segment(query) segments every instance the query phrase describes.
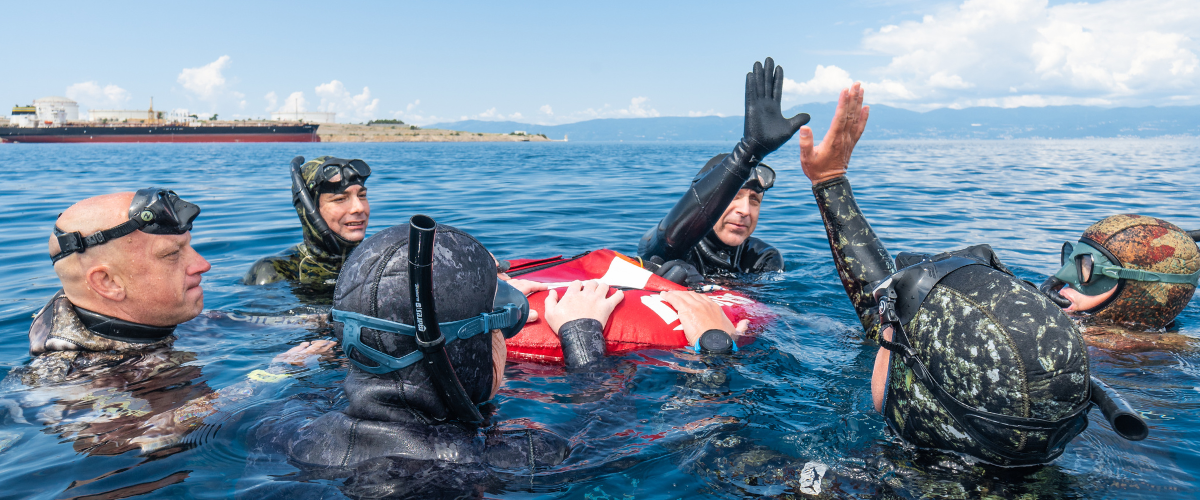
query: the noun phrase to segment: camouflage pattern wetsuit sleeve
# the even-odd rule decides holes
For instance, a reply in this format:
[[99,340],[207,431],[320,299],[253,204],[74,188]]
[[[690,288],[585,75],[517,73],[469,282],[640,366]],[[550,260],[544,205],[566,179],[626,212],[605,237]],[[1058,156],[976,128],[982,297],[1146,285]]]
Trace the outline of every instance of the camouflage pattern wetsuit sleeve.
[[878,334],[878,320],[874,311],[876,303],[871,295],[872,285],[884,279],[896,271],[896,266],[886,248],[876,235],[856,203],[848,180],[843,176],[823,182],[813,186],[813,192],[825,226],[836,269],[847,293],[869,338],[876,338]]

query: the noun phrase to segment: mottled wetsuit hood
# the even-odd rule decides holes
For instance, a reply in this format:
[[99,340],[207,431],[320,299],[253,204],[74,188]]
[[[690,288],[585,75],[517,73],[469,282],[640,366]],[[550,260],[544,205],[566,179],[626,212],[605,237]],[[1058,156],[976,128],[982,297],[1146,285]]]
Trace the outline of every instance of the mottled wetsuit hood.
[[[304,243],[313,257],[319,259],[342,259],[361,243],[348,241],[335,233],[330,234],[342,248],[330,248],[312,222],[308,218],[302,205],[296,203],[297,214],[302,224]],[[330,156],[321,156],[307,162],[300,167],[301,177],[306,184],[311,184],[318,175],[320,167],[330,160],[341,160]],[[319,183],[306,190],[319,211],[320,204],[320,193],[329,191],[327,183]],[[362,178],[358,184],[364,186],[366,179]]]
[[[930,292],[915,315],[905,327],[909,342],[934,379],[954,398],[967,406],[995,414],[1054,421],[1067,417],[1089,401],[1088,354],[1080,331],[1063,311],[1031,285],[1012,276],[986,244],[935,256],[900,254],[895,263],[902,269],[922,258],[937,260],[953,255],[971,258],[983,265],[966,265],[946,275]],[[973,430],[994,443],[988,446],[970,437],[969,432],[953,418],[898,355],[892,356],[884,413],[889,425],[905,439],[919,446],[952,450],[1002,465],[1025,465],[1048,462],[1062,453],[1062,447],[1046,446],[1052,437],[1043,431],[1017,431],[977,423]],[[996,454],[994,447],[1004,454],[1046,453],[1025,463]],[[1057,443],[1063,445],[1084,429],[1078,428]]]
[[[1114,263],[1126,268],[1172,274],[1190,274],[1200,270],[1200,250],[1186,231],[1162,219],[1132,214],[1109,216],[1087,228],[1080,239],[1107,251],[1119,261]],[[1118,283],[1116,292],[1109,300],[1089,312],[1094,320],[1127,325],[1139,328],[1160,329],[1169,326],[1189,303],[1196,289],[1193,284],[1138,281],[1121,279]]]
[[[410,295],[408,260],[409,225],[405,224],[385,229],[367,239],[346,262],[338,279],[334,295],[333,308],[411,325],[415,322]],[[470,318],[492,310],[497,284],[496,264],[488,250],[471,236],[450,226],[438,225],[435,239],[432,274],[434,280],[433,293],[438,321],[443,323]],[[344,412],[351,417],[378,421],[434,423],[453,418],[436,392],[430,374],[420,362],[394,372],[376,376],[352,366],[344,386],[351,405]],[[489,399],[493,384],[492,338],[489,333],[447,343],[446,348],[459,380],[473,402],[481,403]],[[366,345],[396,358],[418,350],[413,337],[363,328],[361,338]],[[354,358],[370,367],[376,365],[367,358]],[[336,334],[340,337],[342,325],[334,322]]]

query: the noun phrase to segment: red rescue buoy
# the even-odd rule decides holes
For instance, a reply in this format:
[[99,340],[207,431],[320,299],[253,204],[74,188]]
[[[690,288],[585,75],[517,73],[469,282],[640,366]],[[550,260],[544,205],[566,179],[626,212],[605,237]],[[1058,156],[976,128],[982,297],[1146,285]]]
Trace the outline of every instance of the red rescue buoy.
[[[514,278],[547,283],[551,289],[559,289],[560,297],[566,285],[575,280],[598,280],[624,291],[624,300],[617,306],[605,327],[608,354],[619,354],[642,349],[674,349],[688,346],[687,341],[675,310],[660,299],[660,292],[688,289],[644,270],[638,261],[608,249],[600,249],[574,258],[522,259],[511,260],[508,274]],[[508,360],[562,364],[563,356],[559,340],[543,319],[526,325],[519,334],[507,340]],[[721,305],[724,312],[734,324],[744,318],[750,321],[752,330],[767,317],[762,305],[736,292],[717,287],[703,293]],[[529,297],[530,307],[544,318],[544,303],[547,292],[536,292]],[[754,338],[743,335],[738,341],[739,345],[749,344]]]

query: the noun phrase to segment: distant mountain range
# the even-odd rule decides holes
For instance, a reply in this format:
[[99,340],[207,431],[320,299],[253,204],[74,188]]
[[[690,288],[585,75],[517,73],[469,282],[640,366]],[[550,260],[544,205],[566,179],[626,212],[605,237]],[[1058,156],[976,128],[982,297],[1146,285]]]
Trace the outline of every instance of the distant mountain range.
[[[1052,106],[1046,107],[941,109],[922,113],[881,105],[873,105],[864,139],[979,139],[1129,137],[1200,136],[1200,106],[1124,108],[1102,108],[1083,106]],[[735,141],[742,136],[742,116],[708,117],[674,117],[598,119],[562,125],[546,126],[507,121],[486,121],[472,120],[435,124],[425,127],[481,133],[509,133],[515,131],[546,135],[553,140],[566,136],[575,141],[651,142],[656,141]],[[836,102],[798,105],[784,112],[787,116],[806,111],[813,117],[810,125],[819,141],[830,123]]]

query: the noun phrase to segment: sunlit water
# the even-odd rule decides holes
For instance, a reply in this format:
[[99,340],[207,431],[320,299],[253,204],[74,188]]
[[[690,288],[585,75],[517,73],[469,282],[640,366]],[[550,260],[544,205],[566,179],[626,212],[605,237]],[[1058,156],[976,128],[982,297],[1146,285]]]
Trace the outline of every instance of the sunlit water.
[[[1194,351],[1124,354],[1091,349],[1093,372],[1123,393],[1151,424],[1151,438],[1134,444],[1117,438],[1096,411],[1087,430],[1050,467],[1015,474],[913,449],[891,438],[870,403],[869,374],[876,347],[862,340],[856,318],[835,274],[823,229],[793,143],[769,158],[780,179],[767,196],[756,234],[784,253],[788,271],[755,282],[744,289],[773,308],[777,320],[735,359],[710,365],[680,352],[635,352],[600,373],[568,374],[555,367],[510,363],[500,399],[500,419],[529,419],[571,438],[576,448],[565,466],[528,479],[503,476],[488,489],[489,497],[652,498],[806,495],[795,488],[805,464],[827,465],[825,496],[1191,498],[1200,493],[1200,357]],[[500,257],[546,257],[604,247],[633,254],[640,235],[663,216],[704,161],[732,145],[709,143],[647,144],[526,143],[522,144],[0,145],[0,157],[11,173],[0,193],[0,336],[0,376],[28,361],[26,333],[32,316],[59,287],[45,249],[55,215],[86,196],[155,185],[172,188],[204,209],[193,230],[195,246],[214,266],[204,279],[206,310],[266,314],[303,306],[286,284],[254,288],[239,284],[250,263],[300,240],[285,170],[292,155],[359,157],[370,163],[371,232],[398,223],[419,212],[471,232]],[[1200,141],[1082,140],[986,142],[863,142],[854,154],[851,176],[861,206],[890,251],[942,251],[988,242],[1018,275],[1038,282],[1057,267],[1058,246],[1103,216],[1127,211],[1162,217],[1188,229],[1200,228]],[[34,416],[63,395],[49,392],[0,395],[25,401],[26,425],[0,419],[0,497],[125,497],[141,493],[169,498],[255,496],[301,477],[283,458],[256,450],[255,433],[288,411],[334,409],[346,403],[339,387],[346,368],[333,360],[211,416],[180,445],[159,453],[75,451],[72,428],[42,426]],[[201,319],[179,327],[175,350],[187,357],[187,375],[152,392],[167,405],[233,385],[292,345],[325,335],[302,328]],[[1200,307],[1193,299],[1173,330],[1200,338]],[[296,492],[341,486],[338,481],[314,481]]]

